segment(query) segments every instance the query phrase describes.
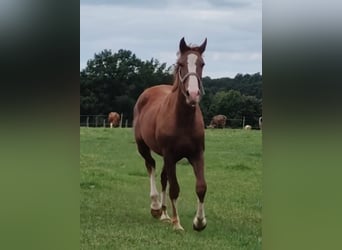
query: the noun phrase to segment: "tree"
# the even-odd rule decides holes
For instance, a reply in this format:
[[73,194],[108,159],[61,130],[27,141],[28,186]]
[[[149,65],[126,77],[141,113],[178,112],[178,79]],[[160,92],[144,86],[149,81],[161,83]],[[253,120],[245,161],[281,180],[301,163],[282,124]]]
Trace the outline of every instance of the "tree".
[[247,117],[251,125],[255,125],[258,121],[258,117],[261,113],[261,100],[260,100],[253,96],[249,96],[241,95],[240,91],[232,90],[227,91],[219,91],[211,98],[211,102],[209,107],[206,111],[205,116],[205,121],[208,122],[214,115],[221,114],[226,115],[228,119],[229,123],[231,127],[237,127],[241,126],[241,120],[243,116]]
[[[124,114],[124,119],[128,119],[130,124],[133,118],[133,108],[136,101],[139,96],[146,88],[159,84],[172,84],[173,76],[171,72],[171,67],[167,67],[166,63],[161,63],[156,59],[152,58],[149,60],[143,61],[130,51],[121,49],[114,53],[110,50],[104,50],[94,55],[94,58],[88,60],[86,68],[80,71],[80,107],[81,115],[106,115],[112,111]],[[227,116],[229,121],[229,125],[233,127],[240,127],[242,117],[245,116],[247,122],[253,126],[257,126],[257,119],[261,116],[262,110],[262,77],[260,73],[250,74],[239,74],[232,78],[226,77],[215,79],[208,77],[203,77],[203,84],[206,94],[203,96],[200,104],[204,118],[205,124],[209,124],[212,117],[218,114],[223,114]]]
[[170,73],[170,68],[166,69],[166,64],[160,64],[158,60],[152,59],[145,62],[139,59],[130,50],[120,50],[114,54],[109,50],[104,50],[99,53],[94,55],[94,58],[88,61],[86,68],[80,72],[81,96],[81,114],[107,114],[111,111],[115,111],[124,114],[131,119],[133,111],[134,104],[139,95],[148,87],[158,84],[162,82],[166,83],[171,81],[172,77]]

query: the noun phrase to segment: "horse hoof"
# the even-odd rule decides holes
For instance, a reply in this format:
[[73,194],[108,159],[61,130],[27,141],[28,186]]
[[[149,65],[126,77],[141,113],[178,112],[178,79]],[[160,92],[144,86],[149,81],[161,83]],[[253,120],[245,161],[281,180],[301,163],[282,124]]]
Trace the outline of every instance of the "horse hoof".
[[196,226],[194,223],[193,225],[193,229],[199,232],[205,229],[206,228],[206,224],[201,226]]
[[173,226],[173,230],[176,231],[184,231],[184,229],[181,225],[178,218],[177,219],[173,218],[172,217],[171,222]]
[[151,214],[154,218],[158,218],[159,219],[161,217],[162,211],[161,209],[156,209],[158,210],[152,209],[151,210]]
[[206,225],[206,221],[205,218],[199,219],[200,218],[196,218],[194,221],[193,225],[193,229],[197,231],[201,231],[205,229],[207,224]]
[[184,228],[179,224],[175,225],[173,225],[173,230],[181,232],[184,231]]
[[160,221],[167,223],[171,223],[171,218],[168,216],[164,214],[162,214],[160,218]]
[[160,218],[160,221],[164,223],[171,223],[171,219],[169,218]]

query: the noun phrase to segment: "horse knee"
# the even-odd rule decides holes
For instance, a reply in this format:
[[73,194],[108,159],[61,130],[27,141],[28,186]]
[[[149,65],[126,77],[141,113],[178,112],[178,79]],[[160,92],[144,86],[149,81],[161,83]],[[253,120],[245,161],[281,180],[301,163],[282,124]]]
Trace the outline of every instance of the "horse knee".
[[161,174],[161,180],[162,190],[165,190],[167,185],[167,175],[166,171],[163,170]]
[[145,165],[149,175],[151,174],[153,169],[155,169],[155,160],[152,158],[147,159],[145,161]]
[[179,194],[180,191],[178,183],[177,185],[171,185],[170,183],[169,193],[170,199],[173,200],[178,198]]
[[207,188],[207,186],[205,182],[201,183],[197,183],[196,186],[196,192],[198,197],[201,203],[202,201],[203,203],[204,198]]
[[149,168],[155,168],[155,160],[153,158],[149,158],[145,160],[145,166]]

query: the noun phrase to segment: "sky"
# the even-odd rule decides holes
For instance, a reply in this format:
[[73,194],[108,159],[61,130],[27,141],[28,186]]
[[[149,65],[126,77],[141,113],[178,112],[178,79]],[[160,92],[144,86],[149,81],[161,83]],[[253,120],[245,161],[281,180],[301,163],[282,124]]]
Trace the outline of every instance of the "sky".
[[170,67],[176,62],[176,54],[179,48],[179,41],[183,36],[187,43],[199,45],[207,38],[207,47],[204,53],[205,66],[203,72],[203,76],[208,76],[212,78],[233,77],[238,73],[247,74],[262,73],[262,7],[261,0],[138,0],[81,0],[80,11],[80,69],[85,68],[88,60],[93,58],[95,53],[98,53],[105,49],[109,49],[114,53],[121,49],[131,50],[141,60],[156,59]]

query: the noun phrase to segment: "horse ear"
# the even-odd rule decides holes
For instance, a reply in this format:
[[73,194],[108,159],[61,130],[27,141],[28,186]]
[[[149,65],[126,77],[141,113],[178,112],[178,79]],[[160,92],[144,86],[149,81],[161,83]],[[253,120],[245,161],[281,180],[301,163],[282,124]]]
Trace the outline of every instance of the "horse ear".
[[205,39],[201,46],[199,46],[199,51],[201,54],[205,51],[207,42],[207,38],[205,38]]
[[187,46],[187,45],[184,39],[184,37],[183,37],[180,42],[179,48],[181,53],[183,53],[191,49]]

